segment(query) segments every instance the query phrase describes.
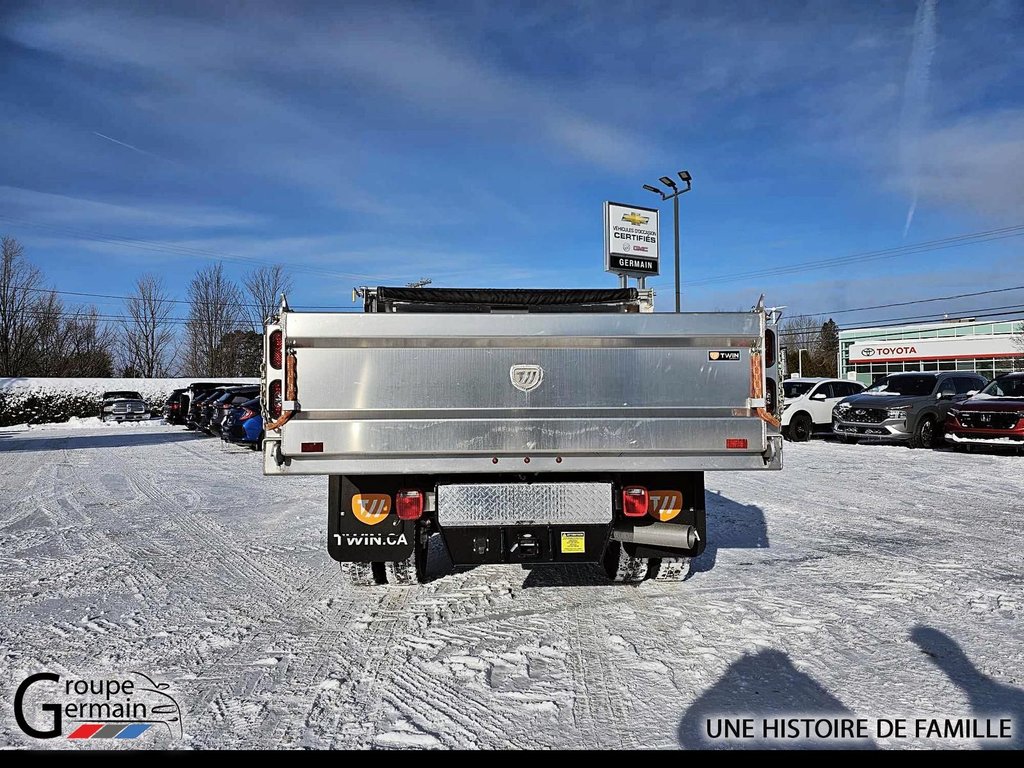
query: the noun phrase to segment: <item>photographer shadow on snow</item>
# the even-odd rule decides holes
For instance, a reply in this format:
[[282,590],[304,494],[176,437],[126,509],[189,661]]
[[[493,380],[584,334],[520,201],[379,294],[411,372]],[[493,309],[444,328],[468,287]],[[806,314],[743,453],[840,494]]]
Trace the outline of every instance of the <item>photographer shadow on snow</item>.
[[[744,656],[731,665],[717,682],[697,699],[684,714],[678,729],[678,741],[682,747],[690,749],[718,748],[723,749],[807,748],[818,749],[875,749],[876,745],[869,739],[820,740],[762,739],[762,719],[770,723],[779,718],[812,717],[817,718],[856,717],[842,703],[811,677],[795,667],[787,654],[771,649]],[[720,718],[753,718],[755,738],[709,738],[709,722],[714,723]],[[712,725],[712,735],[719,735]]]
[[968,698],[974,717],[996,719],[1003,717],[1011,717],[1013,739],[1008,741],[984,740],[978,743],[984,749],[1024,749],[1024,690],[997,682],[983,673],[972,663],[963,650],[951,637],[936,629],[918,624],[910,633],[910,638],[918,647]]
[[704,493],[707,515],[708,541],[704,553],[691,561],[687,580],[699,573],[709,571],[715,567],[719,549],[760,549],[769,547],[767,525],[764,512],[759,506],[738,503],[718,492],[708,490]]

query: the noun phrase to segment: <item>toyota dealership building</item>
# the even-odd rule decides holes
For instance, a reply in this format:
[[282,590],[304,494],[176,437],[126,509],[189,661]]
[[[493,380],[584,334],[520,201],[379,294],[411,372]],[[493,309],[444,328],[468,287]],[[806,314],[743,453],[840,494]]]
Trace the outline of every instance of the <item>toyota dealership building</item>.
[[867,384],[882,376],[896,372],[951,370],[974,371],[989,378],[1014,370],[1024,370],[1024,320],[979,321],[967,319],[892,327],[862,328],[840,331],[839,371],[841,377],[855,379]]

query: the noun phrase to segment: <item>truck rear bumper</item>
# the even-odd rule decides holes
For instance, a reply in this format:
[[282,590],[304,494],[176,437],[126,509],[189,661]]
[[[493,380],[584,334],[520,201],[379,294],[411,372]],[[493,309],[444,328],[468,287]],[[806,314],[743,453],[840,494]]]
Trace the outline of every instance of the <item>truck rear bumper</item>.
[[731,450],[718,453],[700,452],[649,453],[627,452],[578,455],[566,454],[510,454],[448,456],[404,454],[344,456],[309,453],[298,456],[287,456],[282,453],[280,440],[269,438],[264,441],[264,474],[269,475],[343,475],[460,474],[576,472],[669,472],[692,471],[782,470],[781,435],[769,435],[767,451]]

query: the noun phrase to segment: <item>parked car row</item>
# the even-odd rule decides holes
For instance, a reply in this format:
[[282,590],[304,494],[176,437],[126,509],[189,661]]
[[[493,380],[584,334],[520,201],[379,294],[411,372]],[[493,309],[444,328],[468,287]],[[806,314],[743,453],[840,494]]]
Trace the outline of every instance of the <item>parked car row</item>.
[[784,435],[793,442],[807,440],[816,432],[835,434],[843,441],[853,443],[865,440],[892,440],[904,442],[913,448],[933,448],[944,445],[971,450],[976,446],[1001,447],[1024,451],[1024,372],[1004,374],[991,381],[977,373],[960,371],[898,373],[885,376],[866,388],[858,382],[837,379],[795,378],[784,381],[785,402],[782,423]]
[[259,396],[259,386],[252,384],[239,385],[214,382],[197,382],[187,388],[175,390],[166,401],[163,412],[164,420],[169,424],[182,425],[191,430],[201,431],[229,442],[249,445],[255,449],[261,449],[263,437],[263,416]]

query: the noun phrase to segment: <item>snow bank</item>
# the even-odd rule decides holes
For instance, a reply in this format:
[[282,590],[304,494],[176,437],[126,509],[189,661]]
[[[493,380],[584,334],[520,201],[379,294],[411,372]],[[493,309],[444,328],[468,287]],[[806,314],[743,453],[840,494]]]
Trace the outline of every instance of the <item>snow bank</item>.
[[[127,390],[139,392],[151,409],[161,407],[173,389],[186,387],[194,381],[204,379],[186,378],[0,378],[0,426],[49,423],[65,423],[74,418],[88,418],[96,415],[100,397],[104,391]],[[226,378],[217,380],[234,383],[258,383],[257,378]]]

